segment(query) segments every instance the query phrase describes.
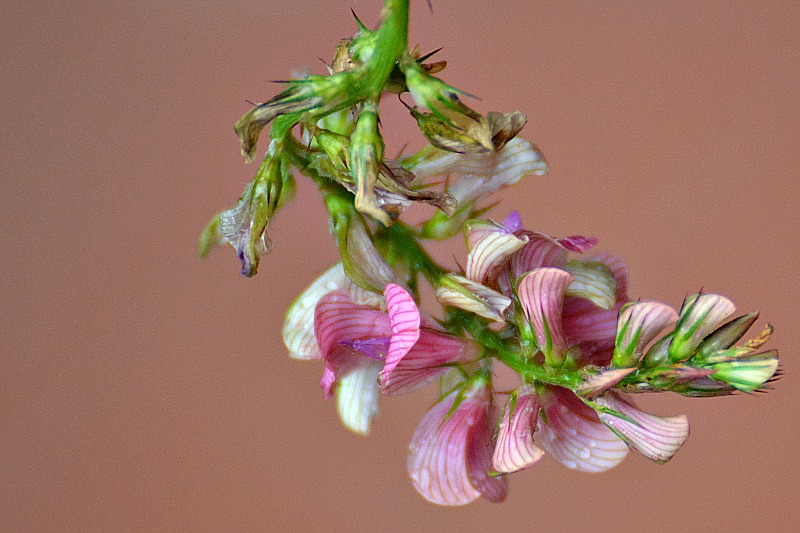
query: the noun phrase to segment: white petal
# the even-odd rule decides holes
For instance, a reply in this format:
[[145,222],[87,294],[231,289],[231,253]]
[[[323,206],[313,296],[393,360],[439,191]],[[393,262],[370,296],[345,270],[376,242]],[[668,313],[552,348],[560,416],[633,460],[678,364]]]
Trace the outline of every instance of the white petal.
[[336,391],[338,413],[345,427],[358,434],[367,435],[372,421],[378,415],[378,403],[380,395],[380,389],[377,383],[377,378],[383,363],[379,361],[371,361],[364,365],[360,365],[344,377],[338,380],[339,384]]

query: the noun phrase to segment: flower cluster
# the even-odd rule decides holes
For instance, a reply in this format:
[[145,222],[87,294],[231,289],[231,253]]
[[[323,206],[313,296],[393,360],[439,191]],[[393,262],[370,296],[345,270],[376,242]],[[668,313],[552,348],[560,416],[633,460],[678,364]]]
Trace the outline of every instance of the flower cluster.
[[[625,261],[613,254],[593,252],[598,239],[579,236],[559,238],[526,229],[515,211],[499,222],[484,217],[487,197],[529,175],[545,175],[549,169],[539,149],[517,136],[527,121],[520,112],[478,114],[458,98],[464,94],[435,77],[445,63],[424,63],[429,57],[407,48],[408,1],[386,0],[380,28],[370,31],[360,21],[357,35],[340,43],[327,76],[308,76],[294,81],[278,96],[253,108],[236,125],[246,159],[253,159],[260,131],[271,122],[269,151],[235,208],[218,213],[201,235],[200,252],[204,256],[215,244],[229,243],[236,249],[245,276],[255,275],[260,255],[268,250],[267,225],[292,191],[292,168],[314,180],[324,197],[341,260],[310,285],[287,311],[282,338],[292,358],[323,361],[321,386],[325,399],[334,396],[342,423],[355,433],[367,435],[378,413],[380,397],[409,393],[435,383],[438,393],[411,440],[407,469],[417,491],[427,500],[442,505],[463,505],[481,497],[496,503],[506,498],[509,474],[530,467],[547,454],[569,468],[595,473],[617,466],[632,448],[657,464],[669,461],[690,434],[686,416],[658,416],[641,411],[631,397],[636,393],[671,392],[696,398],[762,390],[779,375],[778,351],[761,349],[772,333],[770,325],[754,339],[738,344],[759,317],[756,311],[735,317],[733,303],[722,295],[699,293],[687,297],[678,311],[665,303],[631,298]],[[430,144],[417,153],[400,160],[386,159],[378,125],[380,96],[409,92],[419,107],[406,105]],[[466,242],[465,268],[451,272],[425,251],[425,240],[449,238],[462,232]],[[399,220],[411,202],[426,202],[439,210],[416,227]],[[419,309],[421,278],[431,284],[440,308],[436,318]],[[497,390],[493,381],[498,364],[507,366],[518,378],[512,390]],[[445,180],[445,187],[437,191],[431,184]]]

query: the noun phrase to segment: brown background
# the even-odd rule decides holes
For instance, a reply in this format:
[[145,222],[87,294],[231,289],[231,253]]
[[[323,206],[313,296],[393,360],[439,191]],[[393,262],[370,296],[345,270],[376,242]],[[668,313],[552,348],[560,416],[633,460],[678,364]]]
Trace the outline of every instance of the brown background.
[[[787,374],[767,396],[693,400],[669,396],[645,399],[645,405],[662,414],[688,413],[693,435],[671,464],[658,467],[635,455],[602,476],[574,473],[549,459],[512,478],[508,502],[445,510],[426,503],[414,492],[405,472],[406,445],[432,396],[431,390],[383,402],[381,416],[369,439],[348,435],[319,391],[320,363],[289,361],[279,338],[284,308],[335,256],[319,201],[309,183],[301,182],[297,199],[277,217],[271,229],[275,248],[254,280],[243,279],[231,249],[219,250],[203,264],[195,258],[196,236],[214,211],[232,205],[256,168],[244,165],[231,126],[247,108],[244,99],[264,100],[279,90],[267,80],[286,78],[297,66],[323,72],[317,57],[329,58],[338,38],[352,35],[351,4],[370,26],[377,20],[379,0],[346,2],[3,2],[0,20],[2,171],[1,208],[0,529],[11,531],[270,530],[274,531],[535,530],[790,530],[798,523],[799,296],[798,269],[800,7],[789,2],[492,2],[435,0],[433,15],[420,0],[413,4],[412,39],[428,50],[444,45],[445,80],[481,96],[480,111],[521,109],[531,118],[523,136],[539,144],[553,166],[550,178],[531,178],[506,197],[503,208],[519,208],[527,225],[557,235],[581,233],[601,236],[601,247],[623,253],[632,268],[632,294],[679,304],[684,295],[701,289],[725,293],[744,310],[757,308],[778,328],[772,344],[781,348]],[[410,119],[389,101],[384,118],[391,154],[415,136]],[[443,259],[464,254],[456,246],[441,250]]]

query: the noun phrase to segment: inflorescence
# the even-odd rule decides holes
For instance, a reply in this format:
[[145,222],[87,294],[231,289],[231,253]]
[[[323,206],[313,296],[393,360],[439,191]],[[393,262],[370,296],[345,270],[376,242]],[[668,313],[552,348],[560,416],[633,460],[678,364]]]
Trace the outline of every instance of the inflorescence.
[[[615,467],[632,448],[657,463],[667,462],[688,438],[689,426],[686,416],[660,417],[640,411],[630,397],[635,393],[668,391],[695,398],[761,391],[780,374],[778,351],[761,349],[771,335],[771,326],[749,341],[739,342],[758,318],[757,311],[735,316],[734,304],[722,295],[701,293],[688,296],[678,311],[663,303],[629,297],[627,268],[620,256],[591,252],[598,240],[580,236],[560,238],[525,229],[516,211],[498,222],[484,218],[487,197],[528,175],[545,176],[549,167],[538,148],[517,136],[527,120],[520,112],[479,114],[462,102],[463,93],[433,76],[446,66],[407,46],[409,0],[385,0],[379,27],[372,31],[359,21],[356,35],[339,43],[327,76],[310,75],[288,82],[287,88],[269,101],[254,106],[234,125],[247,161],[255,159],[260,132],[269,124],[269,148],[252,181],[235,206],[216,215],[199,238],[201,258],[219,243],[234,246],[245,276],[255,276],[260,258],[270,247],[266,226],[294,189],[293,171],[312,179],[324,197],[341,260],[312,283],[288,310],[282,336],[292,358],[323,360],[323,396],[334,396],[343,425],[356,433],[367,434],[378,412],[379,397],[404,394],[438,382],[438,400],[422,419],[409,447],[408,470],[416,489],[430,502],[460,506],[481,497],[497,503],[506,497],[508,474],[529,467],[547,453],[569,468],[594,473]],[[399,160],[385,158],[379,118],[381,97],[409,93],[417,106],[405,104],[429,144],[417,153]],[[466,268],[455,273],[443,267],[425,251],[424,241],[448,239],[463,232],[466,238]],[[418,308],[420,278],[431,284],[442,311],[437,319]],[[422,224],[410,225],[399,219],[412,202],[430,203],[437,211]],[[496,391],[492,378],[496,365],[505,365],[519,377],[514,390]],[[446,176],[444,190],[438,191],[432,185]]]

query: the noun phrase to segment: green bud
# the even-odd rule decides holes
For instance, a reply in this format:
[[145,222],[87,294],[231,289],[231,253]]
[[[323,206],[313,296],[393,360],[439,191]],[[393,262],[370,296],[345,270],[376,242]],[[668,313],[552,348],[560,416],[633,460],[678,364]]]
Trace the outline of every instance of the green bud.
[[672,342],[669,348],[669,357],[671,361],[676,362],[684,361],[691,357],[704,338],[712,332],[736,309],[732,302],[723,296],[712,294],[696,294],[686,298],[680,312],[680,316],[676,325]]
[[359,212],[366,214],[388,226],[392,221],[389,215],[379,207],[375,197],[375,187],[378,177],[379,166],[383,159],[384,145],[379,129],[378,107],[376,102],[364,103],[360,112],[355,129],[351,137],[350,158],[351,174],[356,185],[355,206]]
[[724,383],[744,392],[751,392],[764,386],[777,372],[779,364],[778,354],[776,350],[770,350],[765,352],[732,357],[728,360],[712,364],[711,368],[715,371],[711,378]]

